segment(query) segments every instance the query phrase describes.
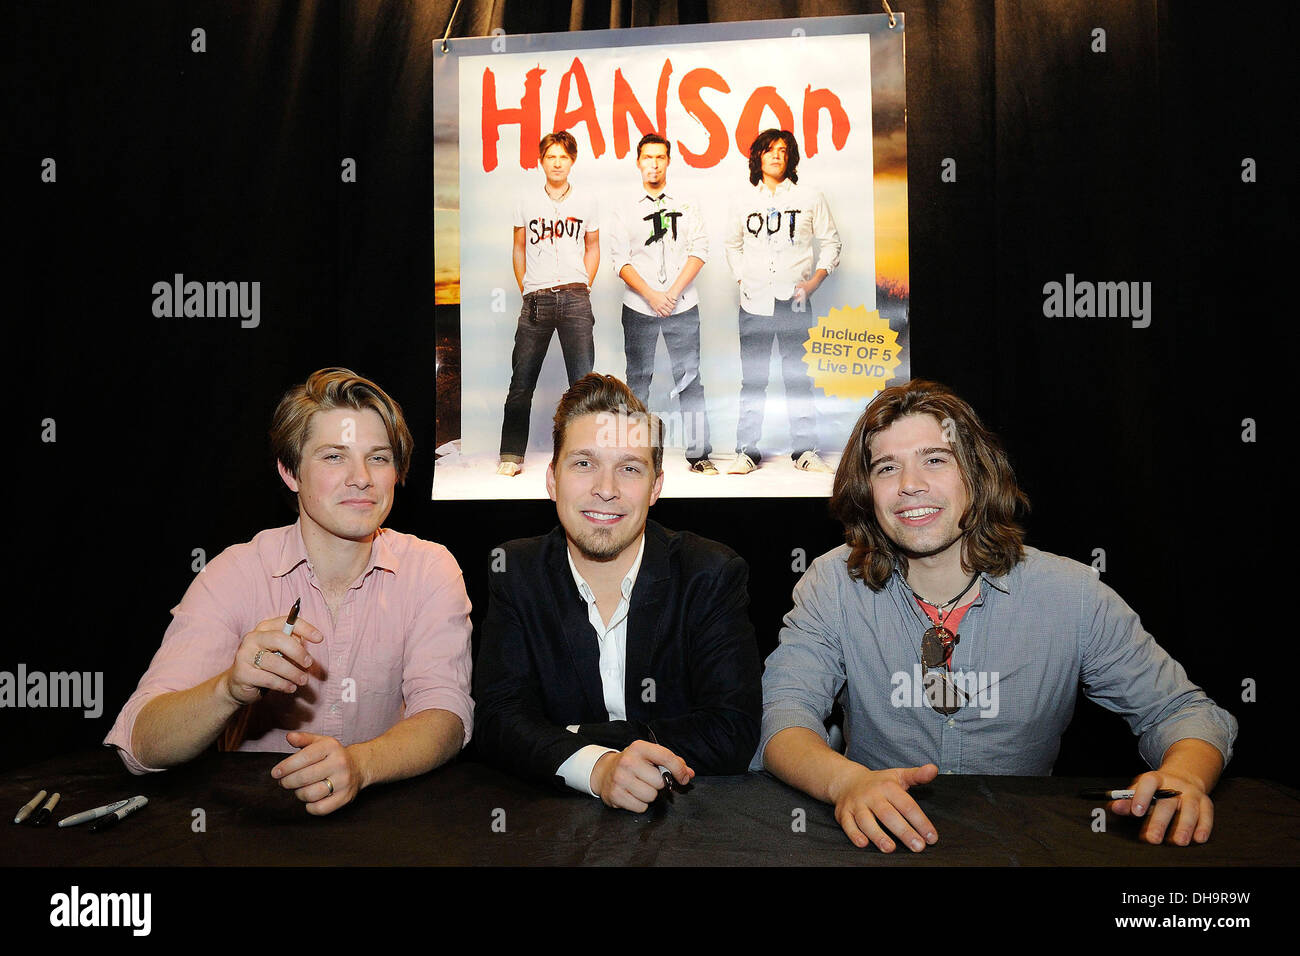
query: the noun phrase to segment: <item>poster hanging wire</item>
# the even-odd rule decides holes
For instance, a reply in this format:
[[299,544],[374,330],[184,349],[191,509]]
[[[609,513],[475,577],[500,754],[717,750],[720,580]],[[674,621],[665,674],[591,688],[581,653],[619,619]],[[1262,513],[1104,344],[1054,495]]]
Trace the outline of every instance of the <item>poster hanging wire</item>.
[[889,15],[889,27],[892,29],[897,26],[895,16],[889,6],[888,0],[882,0],[882,4],[883,10]]
[[442,39],[441,52],[445,54],[449,52],[448,43],[448,38],[457,12],[458,12],[461,0],[456,0],[453,10]]

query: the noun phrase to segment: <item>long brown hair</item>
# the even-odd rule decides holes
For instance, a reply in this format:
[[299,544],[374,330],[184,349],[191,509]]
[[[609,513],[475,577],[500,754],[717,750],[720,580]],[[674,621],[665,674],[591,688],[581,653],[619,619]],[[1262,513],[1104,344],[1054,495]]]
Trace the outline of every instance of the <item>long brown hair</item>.
[[1018,514],[1029,510],[1029,500],[1016,482],[1012,466],[997,436],[985,428],[972,407],[945,386],[931,381],[915,380],[883,390],[871,401],[853,429],[835,476],[829,510],[843,525],[851,552],[848,563],[850,575],[878,591],[884,586],[896,563],[906,574],[907,559],[877,524],[870,480],[870,444],[873,436],[907,415],[928,414],[938,422],[954,451],[969,502],[959,524],[963,531],[962,565],[965,570],[1004,576],[1023,556],[1024,529],[1017,523]]
[[749,168],[751,185],[756,185],[762,180],[762,155],[778,141],[784,142],[787,149],[786,165],[783,174],[783,180],[787,179],[794,184],[798,183],[797,167],[800,161],[799,148],[792,132],[773,128],[761,132],[752,143],[749,152]]

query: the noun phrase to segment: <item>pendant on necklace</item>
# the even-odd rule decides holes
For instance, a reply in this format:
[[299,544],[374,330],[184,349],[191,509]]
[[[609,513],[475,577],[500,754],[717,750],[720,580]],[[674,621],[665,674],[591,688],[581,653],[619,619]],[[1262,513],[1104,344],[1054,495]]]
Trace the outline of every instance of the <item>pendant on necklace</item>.
[[922,642],[922,664],[928,668],[945,666],[951,656],[953,646],[958,640],[957,636],[941,625],[937,625],[926,630],[923,635]]

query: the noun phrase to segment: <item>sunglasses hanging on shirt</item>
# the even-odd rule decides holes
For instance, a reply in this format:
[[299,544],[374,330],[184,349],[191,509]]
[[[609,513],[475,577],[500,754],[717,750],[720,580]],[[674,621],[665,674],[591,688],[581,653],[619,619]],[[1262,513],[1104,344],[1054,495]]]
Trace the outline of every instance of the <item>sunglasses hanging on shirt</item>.
[[979,575],[977,571],[958,595],[942,604],[936,604],[925,599],[912,590],[904,578],[900,578],[916,600],[935,608],[937,621],[923,633],[921,647],[921,662],[925,671],[922,681],[926,699],[932,709],[945,716],[955,713],[967,704],[967,697],[953,682],[949,673],[953,649],[961,637],[945,627],[944,623],[958,603],[977,581]]

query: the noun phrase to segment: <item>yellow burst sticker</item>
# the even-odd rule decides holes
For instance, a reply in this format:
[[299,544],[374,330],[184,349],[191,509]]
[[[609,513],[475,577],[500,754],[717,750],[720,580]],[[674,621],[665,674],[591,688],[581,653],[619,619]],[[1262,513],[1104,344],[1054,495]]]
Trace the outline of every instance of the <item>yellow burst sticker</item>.
[[896,334],[877,310],[869,311],[860,306],[854,308],[832,309],[828,315],[820,317],[817,325],[809,330],[809,338],[804,342],[805,354],[803,358],[814,381],[828,396],[862,399],[870,398],[885,387],[902,360]]

